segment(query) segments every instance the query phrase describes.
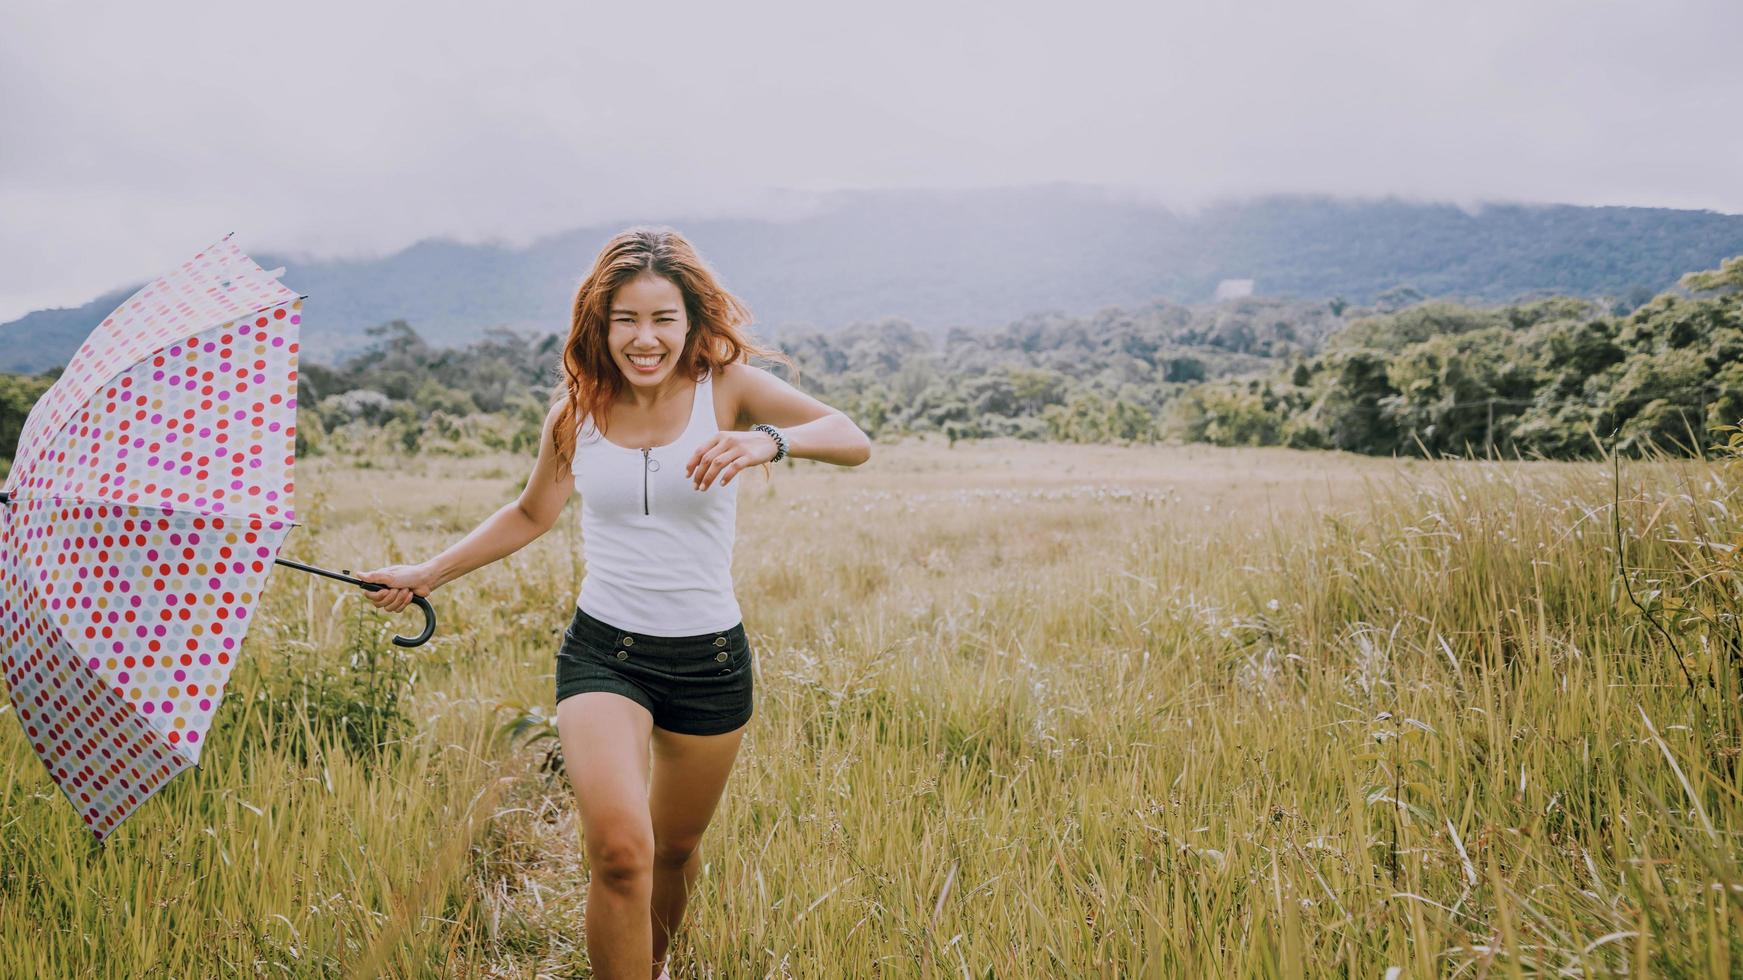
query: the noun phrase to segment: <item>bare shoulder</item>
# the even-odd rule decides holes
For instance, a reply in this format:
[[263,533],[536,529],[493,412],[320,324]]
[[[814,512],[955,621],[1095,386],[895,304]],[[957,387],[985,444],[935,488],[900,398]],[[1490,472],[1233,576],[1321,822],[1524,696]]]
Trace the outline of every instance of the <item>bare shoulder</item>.
[[755,416],[754,407],[758,402],[760,393],[767,390],[770,385],[781,384],[780,379],[767,370],[743,361],[722,364],[717,371],[717,378],[727,413],[733,421],[731,428],[743,431],[762,419]]
[[562,404],[560,400],[548,410],[544,423],[537,457],[527,483],[518,501],[521,510],[533,520],[539,528],[546,530],[553,526],[574,489],[574,479],[570,463],[556,450],[556,420]]
[[549,405],[545,419],[545,425],[548,427],[554,426],[557,419],[566,403],[564,399],[559,397],[553,399],[552,403]]
[[747,382],[754,383],[747,375],[760,370],[744,362],[730,362],[719,365],[715,370],[713,379],[718,385],[726,413],[732,420],[732,429],[747,430],[752,421],[746,418],[745,401],[745,389]]
[[778,426],[793,426],[817,419],[836,410],[797,388],[767,369],[744,362],[722,365],[719,376],[723,391],[729,400],[736,429],[744,430],[757,423],[764,422]]
[[575,433],[571,433],[569,443],[562,448],[568,452],[560,454],[555,452],[557,435],[556,428],[558,420],[567,403],[563,398],[557,398],[549,407],[542,426],[542,434],[540,451],[541,457],[550,456],[550,462],[560,469],[567,469],[569,464],[563,461],[562,455],[572,455]]
[[547,435],[553,433],[558,419],[562,412],[566,402],[560,398],[556,398],[548,408],[543,424],[543,429]]

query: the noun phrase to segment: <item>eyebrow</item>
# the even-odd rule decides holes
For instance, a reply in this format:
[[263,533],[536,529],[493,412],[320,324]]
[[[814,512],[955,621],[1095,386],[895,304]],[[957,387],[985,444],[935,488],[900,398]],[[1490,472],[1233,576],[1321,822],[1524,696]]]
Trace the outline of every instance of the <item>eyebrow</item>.
[[[634,315],[637,311],[629,309],[619,308],[615,308],[611,311],[612,315],[625,314]],[[673,307],[669,309],[663,309],[654,311],[655,314],[674,314],[679,311]]]

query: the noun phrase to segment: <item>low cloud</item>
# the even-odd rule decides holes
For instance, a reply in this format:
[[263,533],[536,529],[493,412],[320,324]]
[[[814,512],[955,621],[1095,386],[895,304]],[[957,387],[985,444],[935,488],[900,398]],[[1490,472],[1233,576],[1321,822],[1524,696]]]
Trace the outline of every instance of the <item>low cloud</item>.
[[288,7],[112,4],[97,17],[34,4],[0,11],[0,319],[48,305],[73,305],[125,282],[148,279],[228,231],[252,250],[327,255],[381,254],[428,236],[519,242],[590,222],[787,213],[812,205],[817,191],[853,187],[983,187],[1061,181],[1117,187],[1173,207],[1274,190],[1405,196],[1478,204],[1488,200],[1647,205],[1743,212],[1743,132],[1729,120],[1743,100],[1743,71],[1732,47],[1743,34],[1743,7],[1730,3],[1235,3],[1172,11],[1152,4],[884,3],[853,9],[814,4],[616,5],[592,11],[565,4],[363,6],[319,0]]

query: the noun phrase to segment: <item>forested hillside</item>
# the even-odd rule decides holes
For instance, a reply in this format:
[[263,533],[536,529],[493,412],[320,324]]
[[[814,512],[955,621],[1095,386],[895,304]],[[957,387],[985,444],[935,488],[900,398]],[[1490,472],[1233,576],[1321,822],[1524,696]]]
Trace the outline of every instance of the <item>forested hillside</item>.
[[[1684,278],[1687,290],[1664,293],[1626,314],[1566,296],[1490,308],[1429,301],[1397,309],[1250,299],[1194,309],[1165,302],[1085,316],[1033,315],[991,331],[951,330],[940,340],[899,318],[860,323],[835,332],[794,331],[773,340],[801,368],[796,380],[778,363],[766,366],[847,413],[875,438],[930,431],[954,440],[995,436],[1083,442],[1180,440],[1228,445],[1282,445],[1404,455],[1489,454],[1574,458],[1599,454],[1606,445],[1631,454],[1656,447],[1688,453],[1708,443],[1708,427],[1743,421],[1743,256]],[[463,349],[432,347],[410,323],[396,321],[369,329],[367,351],[334,367],[305,361],[299,380],[299,445],[302,452],[388,450],[468,454],[491,448],[533,449],[557,371],[560,337],[497,330]],[[10,455],[25,413],[54,372],[36,377],[0,375],[0,455]]]
[[[1557,299],[1481,311],[1436,302],[1352,324],[1323,352],[1259,379],[1196,386],[1171,405],[1169,430],[1181,439],[1227,445],[1277,445],[1344,449],[1368,454],[1591,457],[1610,447],[1631,455],[1655,447],[1678,453],[1696,453],[1713,443],[1711,427],[1743,421],[1743,310],[1734,294],[1691,300],[1666,293],[1627,316],[1606,315],[1585,300]],[[1743,265],[1731,263],[1732,288],[1743,284]]]
[[[748,220],[676,221],[770,332],[806,327],[829,332],[847,325],[896,317],[939,337],[950,328],[994,328],[1039,310],[1081,317],[1107,307],[1141,308],[1160,300],[1189,304],[1209,301],[1223,279],[1254,279],[1257,296],[1373,304],[1389,293],[1487,304],[1561,293],[1633,307],[1673,283],[1680,274],[1743,252],[1743,216],[1665,209],[1498,205],[1470,211],[1444,204],[1295,197],[1261,198],[1181,213],[1108,194],[1064,186],[966,192],[842,192],[811,216],[787,222]],[[310,296],[303,346],[311,357],[333,364],[364,349],[368,327],[404,318],[432,345],[462,348],[496,325],[538,334],[563,328],[575,284],[605,240],[621,225],[577,229],[521,248],[428,241],[377,260],[331,261],[262,254],[263,266],[287,266],[284,281]],[[66,362],[90,329],[133,290],[127,287],[71,310],[45,310],[0,326],[0,370],[35,372]]]

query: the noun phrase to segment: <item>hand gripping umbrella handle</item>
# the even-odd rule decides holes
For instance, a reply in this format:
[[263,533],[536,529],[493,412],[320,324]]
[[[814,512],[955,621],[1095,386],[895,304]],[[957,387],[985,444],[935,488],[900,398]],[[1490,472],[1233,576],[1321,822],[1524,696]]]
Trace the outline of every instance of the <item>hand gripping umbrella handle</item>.
[[[378,583],[366,582],[350,575],[348,569],[338,573],[280,557],[275,559],[276,563],[307,572],[324,576],[357,585],[369,591],[379,591],[388,587]],[[430,639],[435,629],[435,615],[433,609],[427,599],[421,596],[413,595],[413,601],[424,613],[425,621],[423,631],[415,637],[396,635],[391,639],[394,644],[404,647],[415,647],[421,645]]]
[[[378,583],[365,582],[350,575],[348,569],[338,573],[283,558],[276,558],[275,563],[357,585],[369,591],[378,591],[387,587]],[[413,600],[423,612],[425,617],[424,628],[418,636],[410,638],[398,635],[391,638],[394,644],[404,647],[416,647],[428,641],[435,631],[435,615],[430,604],[424,597],[414,595]],[[10,493],[0,491],[0,505],[10,505],[12,501]]]

